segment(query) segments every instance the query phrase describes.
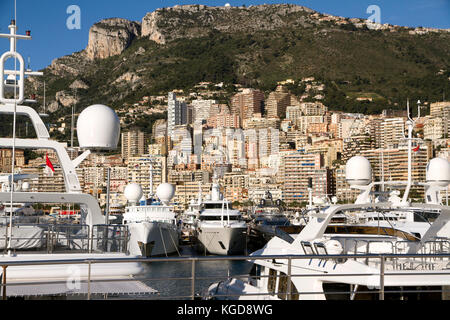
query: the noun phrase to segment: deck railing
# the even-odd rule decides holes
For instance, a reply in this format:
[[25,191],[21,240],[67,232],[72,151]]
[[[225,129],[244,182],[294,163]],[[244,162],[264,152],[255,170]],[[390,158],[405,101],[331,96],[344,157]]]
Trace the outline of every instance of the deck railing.
[[[247,294],[249,299],[266,298],[270,295],[286,300],[298,299],[299,294],[313,297],[318,294],[327,296],[326,292],[297,292],[290,280],[300,277],[305,278],[318,276],[318,272],[305,274],[299,274],[295,272],[293,262],[299,259],[306,259],[316,266],[325,262],[337,264],[342,263],[350,259],[369,259],[379,266],[372,274],[342,273],[320,273],[321,280],[330,283],[338,283],[340,277],[375,277],[379,279],[374,287],[360,290],[357,285],[351,285],[348,290],[332,291],[333,296],[342,295],[343,298],[353,299],[356,295],[366,294],[377,295],[376,299],[383,300],[387,294],[430,293],[439,293],[443,298],[449,292],[446,285],[430,290],[412,290],[406,286],[402,288],[397,288],[386,290],[385,281],[387,276],[392,277],[413,276],[430,277],[438,275],[450,276],[450,266],[448,262],[446,268],[439,270],[409,270],[405,273],[400,270],[387,272],[386,265],[394,265],[393,261],[398,261],[406,259],[421,261],[437,261],[450,262],[450,254],[440,254],[436,255],[422,254],[407,255],[389,254],[328,255],[282,255],[260,256],[222,256],[188,257],[150,258],[87,259],[36,261],[16,261],[2,264],[2,281],[1,286],[3,299],[7,298],[7,288],[16,285],[23,285],[37,286],[54,282],[48,282],[8,283],[8,268],[19,266],[56,265],[74,265],[87,264],[89,271],[87,277],[83,280],[87,285],[86,299],[92,299],[91,287],[92,283],[106,281],[127,281],[127,279],[104,279],[100,280],[92,279],[90,270],[94,264],[115,264],[129,262],[139,262],[147,264],[150,268],[157,263],[178,263],[182,262],[190,264],[190,276],[173,276],[169,274],[165,277],[150,278],[142,277],[130,278],[130,281],[143,281],[151,287],[158,281],[189,281],[189,292],[185,294],[176,294],[160,295],[156,297],[152,295],[152,299],[186,299],[212,298],[206,291],[207,287],[197,285],[199,281],[211,283],[222,281],[232,278],[238,278],[248,281],[254,281],[256,277],[246,274],[203,276],[198,275],[198,267],[200,263],[231,261],[244,261],[251,262],[259,260],[271,260],[280,265],[285,264],[287,272],[283,273],[278,272],[274,277],[277,284],[277,290],[270,294]],[[236,295],[222,293],[213,297],[221,299],[226,298],[234,300],[240,297]],[[280,278],[287,284],[279,288]],[[258,278],[264,278],[260,274]]]
[[[60,251],[71,251],[80,253],[105,252],[119,252],[126,253],[128,249],[127,246],[129,239],[129,231],[127,225],[95,225],[91,228],[89,225],[71,224],[32,224],[16,223],[14,227],[11,239],[13,251],[16,243],[21,243],[22,249],[37,250],[49,253],[54,253]],[[14,230],[26,229],[28,227],[32,227],[43,231],[32,236],[27,235],[22,237],[14,234]],[[8,237],[9,231],[7,226],[3,225],[0,229],[4,229],[4,238],[0,239],[0,243],[5,253],[7,251]],[[31,248],[26,248],[26,243],[30,244]]]

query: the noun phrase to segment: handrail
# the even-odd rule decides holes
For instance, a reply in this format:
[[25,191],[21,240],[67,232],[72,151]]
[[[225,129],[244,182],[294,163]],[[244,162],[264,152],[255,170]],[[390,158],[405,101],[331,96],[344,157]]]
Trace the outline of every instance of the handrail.
[[[197,263],[202,262],[238,260],[252,261],[261,260],[287,260],[288,271],[287,274],[287,292],[283,294],[288,299],[292,299],[291,285],[290,282],[293,277],[314,277],[318,274],[296,274],[292,272],[292,260],[303,259],[322,259],[326,260],[330,259],[334,260],[339,259],[365,258],[376,259],[380,261],[379,271],[372,274],[357,274],[353,273],[331,274],[324,274],[328,277],[353,276],[379,276],[379,298],[383,300],[385,295],[384,286],[386,274],[385,263],[386,259],[411,258],[445,258],[450,259],[450,254],[372,254],[334,255],[326,254],[322,255],[315,254],[311,255],[269,255],[247,256],[231,256],[167,257],[143,258],[130,257],[120,258],[102,258],[45,260],[37,261],[29,260],[15,261],[13,260],[0,262],[3,269],[3,275],[6,275],[6,268],[18,266],[55,265],[88,264],[88,274],[87,281],[88,287],[87,300],[92,297],[91,286],[92,282],[111,281],[136,281],[173,279],[178,280],[190,280],[191,284],[189,299],[195,299],[196,280],[220,279],[224,277],[219,276],[207,277],[200,277],[196,275]],[[91,276],[91,269],[94,264],[123,263],[128,262],[143,262],[147,263],[168,262],[191,262],[191,275],[187,278],[158,278],[144,279],[140,278],[101,280],[93,280]],[[6,284],[7,277],[3,276],[1,287],[4,299],[6,298],[6,287],[9,286],[19,285],[14,283]],[[408,276],[425,274],[422,272],[415,271],[406,273]],[[405,273],[397,272],[389,272],[389,276],[398,275],[405,275]],[[426,272],[426,275],[432,275],[443,274],[442,272]],[[20,285],[30,285],[36,285],[36,282],[25,283],[21,281]],[[302,292],[302,294],[318,294],[314,293]],[[450,270],[443,270],[449,274]]]

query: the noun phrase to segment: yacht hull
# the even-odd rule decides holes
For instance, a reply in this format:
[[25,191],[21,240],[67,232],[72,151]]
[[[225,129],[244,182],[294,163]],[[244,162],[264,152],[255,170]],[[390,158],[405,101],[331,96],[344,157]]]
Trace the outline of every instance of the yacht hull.
[[247,236],[246,238],[247,227],[241,227],[236,228],[228,227],[204,227],[200,226],[198,230],[198,239],[201,251],[216,255],[229,255],[244,254],[246,246]]
[[[177,252],[178,249],[179,233],[175,225],[161,222],[139,222],[135,223],[129,223],[128,226],[130,232],[129,251],[131,255],[156,256],[163,256],[172,254]],[[151,248],[147,249],[149,245]]]

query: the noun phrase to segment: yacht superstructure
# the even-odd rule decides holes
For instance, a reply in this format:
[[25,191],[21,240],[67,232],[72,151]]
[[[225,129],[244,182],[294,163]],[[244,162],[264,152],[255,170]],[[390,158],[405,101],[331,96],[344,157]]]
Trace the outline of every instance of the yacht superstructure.
[[[180,236],[175,213],[169,203],[174,194],[174,189],[172,185],[168,184],[162,184],[158,186],[156,194],[160,201],[155,200],[151,196],[147,199],[142,197],[142,190],[140,186],[136,184],[129,184],[125,190],[125,194],[130,203],[126,208],[123,217],[123,224],[128,226],[130,233],[129,250],[131,254],[141,255],[146,257],[168,255],[178,252],[179,242],[179,236]],[[141,201],[137,204],[139,198]]]
[[[24,86],[25,76],[38,76],[43,74],[25,69],[24,59],[16,50],[17,40],[31,40],[31,34],[28,30],[25,36],[17,34],[16,20],[12,20],[9,26],[10,34],[0,34],[0,37],[10,39],[10,49],[0,57],[0,114],[20,115],[26,116],[30,119],[36,134],[36,139],[18,139],[13,131],[13,138],[0,138],[0,148],[12,148],[13,162],[10,178],[3,182],[0,194],[0,203],[11,208],[20,203],[67,204],[78,204],[81,209],[84,227],[76,234],[64,233],[63,237],[67,242],[66,252],[51,253],[51,250],[44,253],[17,253],[17,237],[25,234],[18,235],[14,226],[14,211],[9,209],[9,222],[1,228],[5,229],[6,251],[0,258],[1,265],[8,265],[23,261],[31,261],[36,264],[48,261],[72,260],[81,262],[90,259],[117,259],[134,257],[125,253],[115,240],[123,235],[117,227],[106,225],[98,202],[91,195],[83,194],[75,169],[90,153],[90,149],[115,149],[119,140],[120,124],[119,119],[113,110],[103,105],[94,105],[83,110],[78,119],[78,135],[80,147],[86,149],[82,155],[71,161],[64,144],[51,139],[46,127],[39,114],[32,108],[23,104],[36,102],[25,99]],[[15,184],[18,176],[14,169],[15,148],[41,150],[53,150],[56,154],[62,169],[66,191],[62,193],[44,193],[15,188]],[[73,292],[73,288],[59,286],[55,283],[70,276],[67,266],[49,267],[45,265],[10,266],[2,271],[3,281],[9,284],[25,281],[38,282],[44,278],[50,286],[58,287],[58,294]],[[107,263],[97,263],[90,266],[75,265],[78,271],[77,279],[81,281],[86,280],[104,279],[111,276],[117,279],[127,279],[144,271],[140,263],[128,262],[113,267]],[[15,60],[17,66],[16,70],[7,70],[6,65],[10,59]],[[47,291],[37,285],[34,291],[38,295],[45,295]],[[70,253],[71,249],[78,248],[78,244],[83,244],[83,251],[74,251]],[[139,292],[146,292],[141,285]],[[51,243],[58,240],[51,237]],[[61,233],[50,233],[55,236]]]
[[220,191],[220,187],[218,183],[214,182],[212,186],[211,197],[202,201],[199,216],[199,220],[197,224],[197,237],[202,250],[211,254],[222,255],[230,255],[243,253],[245,249],[247,238],[247,226],[246,222],[242,220],[242,216],[239,210],[232,209],[230,202],[224,198]]

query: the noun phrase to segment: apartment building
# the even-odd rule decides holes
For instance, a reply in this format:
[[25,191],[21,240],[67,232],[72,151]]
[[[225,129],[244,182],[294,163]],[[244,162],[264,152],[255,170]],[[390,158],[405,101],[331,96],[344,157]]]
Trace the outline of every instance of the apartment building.
[[246,88],[241,92],[235,95],[231,99],[231,112],[239,115],[242,122],[247,119],[252,118],[255,113],[262,113],[265,98],[263,92],[258,90]]
[[329,195],[333,192],[332,185],[332,177],[331,170],[322,167],[323,165],[323,156],[319,154],[311,154],[300,151],[296,151],[286,153],[281,156],[281,163],[280,170],[278,174],[280,184],[281,182],[283,193],[283,201],[288,202],[301,202],[308,201],[308,178],[313,178],[313,195],[321,197]]
[[150,178],[151,166],[153,171],[152,178],[152,190],[154,194],[158,186],[162,183],[166,182],[166,160],[164,156],[146,155],[145,154],[140,156],[130,158],[128,163],[127,170],[128,179],[127,179],[129,183],[136,183],[140,184],[144,191],[145,196],[149,194],[151,190],[150,185]]
[[147,135],[143,132],[139,130],[130,130],[132,131],[125,132],[121,134],[121,150],[122,158],[127,162],[131,156],[132,157],[146,153],[146,148],[147,144],[146,143]]
[[287,106],[291,105],[291,95],[284,86],[279,85],[274,92],[271,92],[268,97],[265,106],[268,118],[284,118],[286,114],[286,110]]
[[168,94],[168,111],[167,128],[168,138],[172,138],[174,131],[175,126],[180,125],[187,124],[187,106],[185,102],[176,99],[176,95],[173,91]]

